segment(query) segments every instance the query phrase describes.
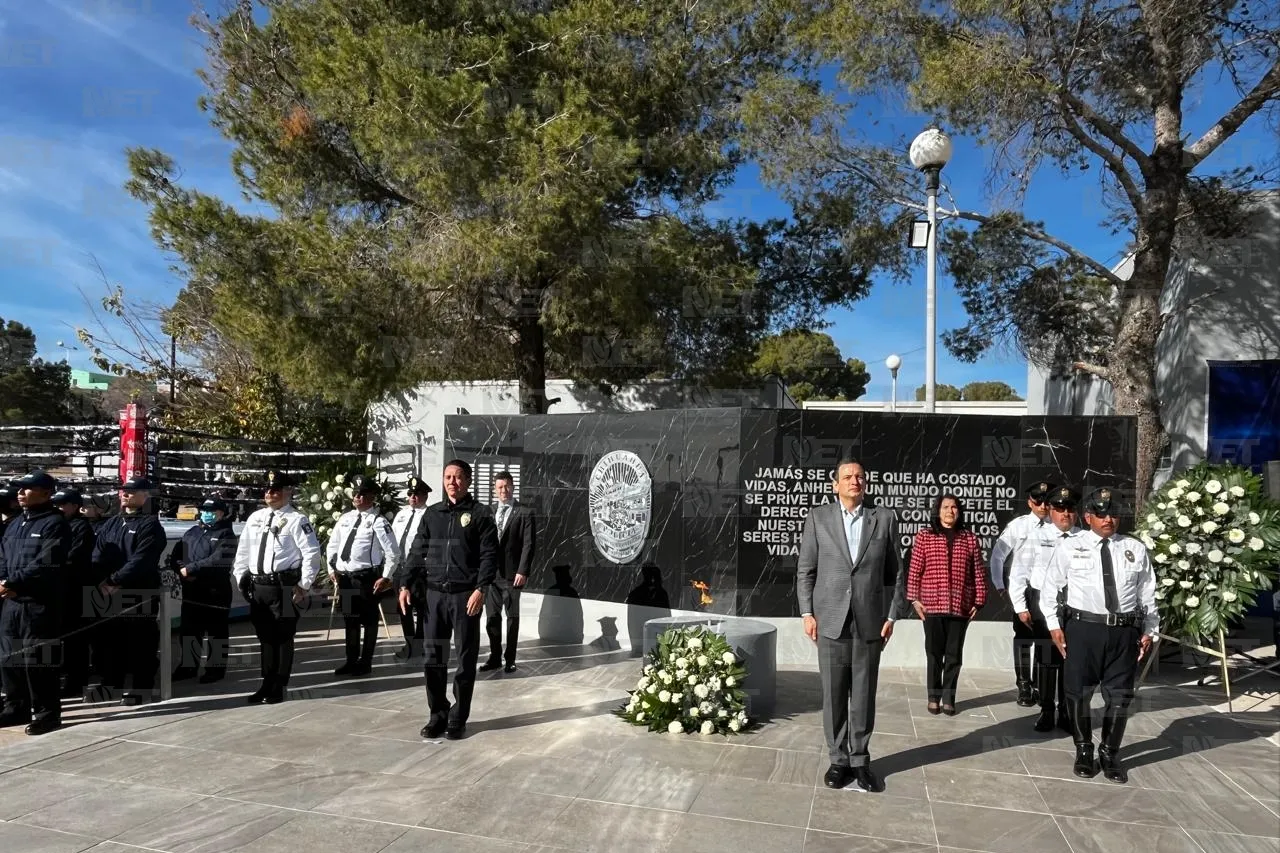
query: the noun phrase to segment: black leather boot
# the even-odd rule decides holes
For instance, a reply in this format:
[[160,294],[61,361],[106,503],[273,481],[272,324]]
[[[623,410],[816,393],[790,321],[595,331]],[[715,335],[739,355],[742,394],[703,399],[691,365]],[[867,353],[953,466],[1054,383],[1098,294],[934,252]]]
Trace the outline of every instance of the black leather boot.
[[1071,710],[1072,735],[1076,746],[1076,757],[1073,770],[1076,776],[1083,778],[1092,778],[1097,772],[1094,757],[1090,711],[1088,702],[1084,700],[1073,700],[1069,703]]
[[1043,733],[1051,732],[1055,727],[1055,719],[1054,715],[1055,707],[1056,670],[1047,666],[1042,665],[1038,670],[1039,692],[1041,712],[1034,726],[1035,731]]
[[1125,716],[1107,713],[1103,720],[1100,745],[1098,751],[1099,763],[1104,779],[1124,785],[1128,780],[1127,772],[1119,758],[1119,752],[1127,720]]
[[1030,680],[1019,680],[1017,683],[1017,689],[1018,693],[1017,700],[1017,704],[1021,707],[1033,707],[1035,704],[1035,698],[1033,689]]

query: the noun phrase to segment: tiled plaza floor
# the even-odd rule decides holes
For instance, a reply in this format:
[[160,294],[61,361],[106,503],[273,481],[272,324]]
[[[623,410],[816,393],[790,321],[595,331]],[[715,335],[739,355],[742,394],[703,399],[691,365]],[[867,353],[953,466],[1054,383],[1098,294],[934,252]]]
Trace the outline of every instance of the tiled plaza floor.
[[[517,674],[481,677],[466,739],[427,744],[417,737],[426,712],[420,673],[392,663],[385,640],[372,676],[337,682],[329,675],[341,654],[337,631],[331,644],[318,632],[303,639],[290,702],[247,708],[242,699],[257,683],[241,670],[215,688],[185,687],[200,694],[140,708],[68,708],[66,729],[37,739],[12,730],[0,732],[0,850],[6,853],[296,851],[308,853],[412,853],[416,851],[596,851],[614,853],[801,851],[990,851],[994,853],[1280,853],[1280,747],[1269,741],[1280,722],[1274,711],[1229,717],[1210,708],[1221,696],[1167,685],[1143,688],[1123,753],[1132,774],[1128,786],[1073,778],[1071,741],[1063,734],[1039,735],[1030,730],[1034,711],[1016,707],[1005,672],[966,672],[957,718],[926,714],[919,670],[883,669],[872,764],[886,779],[884,794],[826,790],[817,673],[780,671],[777,719],[757,731],[731,739],[658,735],[636,730],[610,714],[634,683],[639,663],[625,653],[590,647],[526,649]],[[250,638],[240,637],[237,651],[251,651]]]

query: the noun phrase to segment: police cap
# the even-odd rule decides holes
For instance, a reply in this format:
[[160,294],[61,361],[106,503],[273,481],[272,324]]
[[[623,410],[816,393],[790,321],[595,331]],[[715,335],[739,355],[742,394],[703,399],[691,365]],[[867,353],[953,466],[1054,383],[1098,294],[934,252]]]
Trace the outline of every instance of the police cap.
[[82,506],[84,502],[82,493],[79,490],[72,487],[66,487],[53,494],[51,498],[51,503],[58,506],[67,504],[79,506]]
[[380,491],[380,487],[376,480],[363,474],[356,474],[350,478],[350,484],[354,494],[358,495],[363,494],[376,494]]
[[228,510],[228,505],[219,497],[214,495],[206,498],[199,507],[200,511],[212,512],[219,511],[226,513]]
[[130,491],[134,492],[149,491],[153,490],[154,485],[146,476],[136,476],[130,478],[122,483],[120,487],[120,491]]
[[54,490],[58,487],[55,479],[43,470],[38,469],[31,472],[15,481],[13,485],[19,489],[32,488]]
[[1038,481],[1028,488],[1027,492],[1027,496],[1031,499],[1038,502],[1043,502],[1047,500],[1047,496],[1055,490],[1057,486],[1047,481]]
[[295,485],[294,479],[286,473],[278,470],[271,470],[267,472],[266,478],[267,490],[290,488]]
[[4,506],[15,501],[17,497],[17,489],[10,485],[0,486],[0,506]]
[[1113,490],[1109,487],[1100,487],[1091,493],[1085,503],[1085,511],[1098,516],[1115,515],[1119,510],[1119,502]]
[[1079,494],[1070,488],[1065,486],[1054,489],[1048,496],[1048,503],[1052,506],[1061,509],[1074,509],[1078,505],[1080,498]]
[[415,474],[409,477],[407,488],[407,493],[411,495],[425,496],[433,491],[432,487],[425,482],[419,475]]

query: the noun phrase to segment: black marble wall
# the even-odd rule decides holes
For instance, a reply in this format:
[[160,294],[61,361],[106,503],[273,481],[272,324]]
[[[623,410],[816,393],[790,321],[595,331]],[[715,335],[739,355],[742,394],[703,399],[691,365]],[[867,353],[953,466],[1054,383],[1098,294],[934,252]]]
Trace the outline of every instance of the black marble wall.
[[[959,491],[971,505],[970,522],[988,548],[1003,525],[1026,510],[1025,489],[1043,479],[1085,491],[1106,485],[1124,492],[1132,488],[1135,468],[1135,426],[1132,418],[957,416],[812,410],[705,409],[533,416],[446,416],[445,454],[475,461],[501,456],[522,458],[520,499],[538,514],[538,551],[529,588],[590,599],[740,615],[795,616],[795,552],[803,517],[813,505],[831,498],[830,476],[841,457],[858,457],[873,480],[868,496],[898,511],[904,551],[938,492]],[[590,477],[600,459],[615,450],[634,453],[651,481],[647,526],[635,557],[620,563],[607,559],[592,531]],[[621,528],[639,525],[645,513],[623,501],[621,514],[612,518]],[[1008,610],[992,603],[979,618],[1008,619]]]

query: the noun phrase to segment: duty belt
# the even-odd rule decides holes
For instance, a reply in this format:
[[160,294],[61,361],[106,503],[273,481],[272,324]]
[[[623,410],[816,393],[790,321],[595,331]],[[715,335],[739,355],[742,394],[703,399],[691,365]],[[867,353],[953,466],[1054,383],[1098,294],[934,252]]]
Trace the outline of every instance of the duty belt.
[[270,573],[252,573],[250,576],[254,584],[271,585],[275,585],[294,584],[301,579],[301,573],[300,569],[286,569]]
[[383,567],[380,565],[351,571],[338,571],[339,576],[345,576],[353,578],[361,578],[375,572],[381,576]]
[[1067,607],[1065,613],[1068,619],[1077,619],[1084,622],[1126,627],[1135,626],[1144,618],[1145,614],[1142,610],[1125,613],[1118,613],[1098,614]]
[[453,583],[442,583],[428,582],[426,586],[428,590],[442,592],[447,594],[451,594],[474,591],[477,588],[475,584]]

